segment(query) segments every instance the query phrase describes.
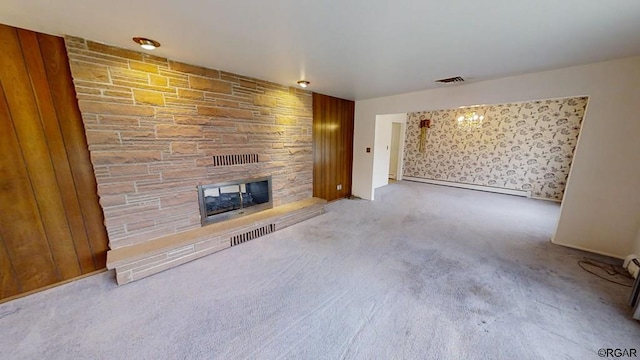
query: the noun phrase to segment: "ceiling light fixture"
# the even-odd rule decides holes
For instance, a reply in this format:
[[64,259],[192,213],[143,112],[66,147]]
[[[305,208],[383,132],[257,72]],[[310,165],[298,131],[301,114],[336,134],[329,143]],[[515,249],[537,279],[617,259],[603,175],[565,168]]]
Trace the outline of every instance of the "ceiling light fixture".
[[459,129],[466,131],[471,131],[477,129],[481,127],[484,119],[484,115],[479,115],[474,111],[468,112],[462,115],[457,118],[457,124]]
[[305,80],[301,80],[297,82],[297,83],[300,87],[305,88],[309,85],[310,85],[310,82]]
[[158,42],[154,40],[146,38],[139,37],[135,37],[134,36],[133,41],[139,44],[143,49],[148,50],[153,50],[156,48],[161,46],[162,45]]

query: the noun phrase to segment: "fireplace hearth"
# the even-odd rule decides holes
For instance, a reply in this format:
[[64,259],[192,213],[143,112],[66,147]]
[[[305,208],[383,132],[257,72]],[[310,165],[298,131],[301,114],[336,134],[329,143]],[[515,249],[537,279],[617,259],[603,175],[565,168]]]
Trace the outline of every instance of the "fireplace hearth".
[[198,190],[201,220],[202,226],[213,223],[238,217],[273,207],[272,190],[272,181],[271,176],[259,178],[249,179],[244,179],[235,181],[198,186]]

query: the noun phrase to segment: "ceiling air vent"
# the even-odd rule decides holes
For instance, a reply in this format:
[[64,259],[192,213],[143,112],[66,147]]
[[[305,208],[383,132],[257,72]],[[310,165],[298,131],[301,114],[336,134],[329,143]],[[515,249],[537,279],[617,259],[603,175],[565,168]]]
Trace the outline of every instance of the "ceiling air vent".
[[447,84],[451,83],[464,82],[464,80],[462,77],[458,76],[454,77],[436,80],[435,82]]

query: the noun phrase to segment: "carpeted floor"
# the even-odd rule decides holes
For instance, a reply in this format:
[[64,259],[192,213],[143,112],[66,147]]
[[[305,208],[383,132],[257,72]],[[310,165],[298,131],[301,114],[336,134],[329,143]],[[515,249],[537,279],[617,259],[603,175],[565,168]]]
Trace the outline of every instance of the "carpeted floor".
[[305,222],[134,283],[117,288],[111,273],[104,273],[0,305],[0,359],[14,359],[597,359],[599,348],[640,348],[640,322],[630,319],[631,310],[626,304],[630,289],[600,279],[582,270],[576,261],[597,256],[550,244],[559,211],[559,204],[504,195],[400,181],[377,190],[376,201],[342,200],[327,205],[327,213]]

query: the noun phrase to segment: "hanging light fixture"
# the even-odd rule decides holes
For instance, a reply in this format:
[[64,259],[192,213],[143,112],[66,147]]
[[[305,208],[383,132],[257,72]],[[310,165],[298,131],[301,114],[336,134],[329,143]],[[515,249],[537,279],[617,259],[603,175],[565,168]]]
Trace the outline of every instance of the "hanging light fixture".
[[475,111],[471,111],[462,115],[457,118],[457,125],[459,129],[466,131],[472,131],[481,127],[484,119],[484,115],[478,115]]

